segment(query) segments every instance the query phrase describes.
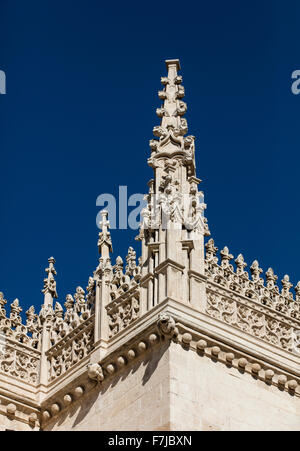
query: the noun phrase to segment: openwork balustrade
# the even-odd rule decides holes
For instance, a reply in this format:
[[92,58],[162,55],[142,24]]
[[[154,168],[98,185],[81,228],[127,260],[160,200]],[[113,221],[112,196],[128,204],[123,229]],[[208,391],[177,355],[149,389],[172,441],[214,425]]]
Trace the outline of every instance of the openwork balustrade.
[[139,286],[141,266],[136,264],[136,253],[132,247],[129,247],[126,259],[127,263],[124,274],[123,267],[123,259],[119,256],[116,258],[116,263],[111,270],[110,276],[109,293],[111,301],[106,307],[108,317],[109,333],[109,338],[110,338],[125,328],[139,317],[140,313],[140,290]]
[[86,297],[84,290],[80,287],[77,287],[74,297],[69,293],[66,297],[66,301],[64,304],[66,311],[64,312],[63,308],[59,302],[56,302],[53,313],[50,340],[52,345],[54,345],[67,336],[82,323],[88,319],[94,313],[95,291],[95,283],[92,277],[90,277],[87,289],[88,293]]
[[48,369],[48,376],[49,380],[53,380],[63,374],[74,365],[88,355],[92,349],[94,338],[94,313],[95,291],[95,280],[90,276],[87,288],[87,296],[81,287],[77,287],[74,297],[68,293],[64,305],[66,310],[64,311],[60,303],[56,301],[52,316],[52,323],[50,326],[50,338],[51,348],[47,351]]
[[59,341],[47,351],[48,369],[48,378],[50,382],[65,373],[77,363],[86,357],[92,351],[94,340],[94,316],[91,316],[76,327],[67,335]]
[[281,290],[276,284],[278,277],[270,267],[265,274],[265,281],[261,276],[263,270],[259,267],[259,263],[255,260],[250,267],[251,277],[245,269],[247,265],[241,253],[235,260],[235,267],[230,263],[233,257],[226,246],[220,253],[220,263],[217,254],[217,249],[212,238],[206,244],[205,272],[207,277],[207,303],[206,312],[212,316],[272,344],[292,352],[300,353],[300,283],[294,288],[295,296],[291,292],[292,285],[289,280],[289,276],[285,275],[281,282],[282,286]]
[[109,338],[110,338],[125,328],[137,319],[139,318],[140,312],[140,290],[135,288],[121,295],[118,299],[113,301],[106,307],[109,320]]
[[7,376],[12,376],[12,377],[35,386],[38,381],[40,360],[40,352],[30,348],[29,347],[4,336],[0,336],[0,372]]

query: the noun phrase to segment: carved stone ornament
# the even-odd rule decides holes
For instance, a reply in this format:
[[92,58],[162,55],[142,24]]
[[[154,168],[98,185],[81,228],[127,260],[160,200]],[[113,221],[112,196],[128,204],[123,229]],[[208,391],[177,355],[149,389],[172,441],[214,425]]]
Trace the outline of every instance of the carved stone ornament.
[[95,380],[98,382],[102,382],[104,379],[104,377],[102,369],[100,365],[96,363],[92,364],[88,364],[87,366],[88,370],[88,377],[93,380]]
[[163,335],[168,338],[175,338],[178,334],[178,330],[176,327],[175,322],[173,318],[167,314],[163,313],[160,313],[158,319],[157,324],[159,332]]

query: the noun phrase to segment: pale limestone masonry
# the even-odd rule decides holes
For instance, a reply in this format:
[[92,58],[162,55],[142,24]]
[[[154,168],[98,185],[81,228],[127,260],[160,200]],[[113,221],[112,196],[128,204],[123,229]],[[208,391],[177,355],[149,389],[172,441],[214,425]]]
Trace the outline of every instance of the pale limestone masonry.
[[181,430],[221,431],[234,430],[300,430],[300,282],[293,288],[288,276],[283,276],[280,289],[271,267],[264,273],[255,260],[246,271],[247,265],[241,253],[235,259],[226,246],[219,252],[212,237],[204,241],[210,234],[204,212],[206,207],[195,169],[195,138],[187,133],[186,111],[179,60],[166,60],[168,75],[161,80],[164,89],[157,93],[164,104],[156,111],[162,122],[152,130],[156,139],[150,141],[151,153],[147,163],[153,168],[154,178],[148,182],[147,206],[142,213],[142,221],[137,239],[141,242],[141,255],[137,262],[135,250],[130,246],[125,261],[119,256],[112,262],[112,243],[107,212],[103,211],[98,243],[100,258],[93,275],[89,277],[86,290],[78,286],[74,295],[68,294],[64,303],[57,301],[55,259],[50,257],[43,288],[44,302],[39,314],[32,306],[26,313],[26,324],[22,323],[19,300],[13,301],[8,312],[4,295],[0,293],[0,430]]

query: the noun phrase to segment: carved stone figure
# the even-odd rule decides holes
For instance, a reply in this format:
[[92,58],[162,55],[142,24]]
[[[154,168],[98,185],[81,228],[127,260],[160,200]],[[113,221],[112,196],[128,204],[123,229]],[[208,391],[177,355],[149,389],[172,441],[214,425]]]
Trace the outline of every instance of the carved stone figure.
[[175,338],[178,334],[178,330],[176,327],[174,319],[170,316],[164,313],[163,313],[159,315],[157,323],[158,328],[160,333],[168,338]]
[[87,369],[88,367],[88,377],[93,380],[95,380],[98,382],[102,382],[104,379],[104,377],[102,369],[100,365],[96,363],[92,364],[88,364]]

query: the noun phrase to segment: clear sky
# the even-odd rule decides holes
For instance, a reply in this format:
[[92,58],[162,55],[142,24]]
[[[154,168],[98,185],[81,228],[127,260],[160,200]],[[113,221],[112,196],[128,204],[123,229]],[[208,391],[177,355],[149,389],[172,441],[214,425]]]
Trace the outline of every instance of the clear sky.
[[[291,93],[291,73],[300,68],[300,1],[236,0],[200,1],[102,2],[94,0],[0,0],[0,69],[7,73],[7,94],[0,96],[1,193],[0,198],[0,289],[10,303],[18,296],[25,310],[31,303],[39,307],[44,300],[41,291],[48,257],[52,255],[56,258],[58,300],[63,302],[67,293],[73,294],[77,285],[85,286],[98,262],[96,216],[96,197],[102,193],[118,194],[118,185],[128,185],[128,194],[145,192],[152,173],[146,162],[150,154],[149,144],[153,126],[160,124],[154,112],[162,103],[157,96],[161,76],[166,75],[164,59],[180,58],[188,108],[189,133],[196,136],[197,175],[203,180],[202,186],[208,207],[206,213],[212,235],[219,249],[227,245],[235,257],[242,252],[248,265],[256,258],[264,270],[272,266],[280,281],[287,272],[295,285],[300,278],[299,260],[300,238],[299,185],[300,97]],[[112,233],[114,251],[113,260],[120,254],[124,258],[131,244],[140,255],[140,244],[134,240],[136,231],[115,229]]]

